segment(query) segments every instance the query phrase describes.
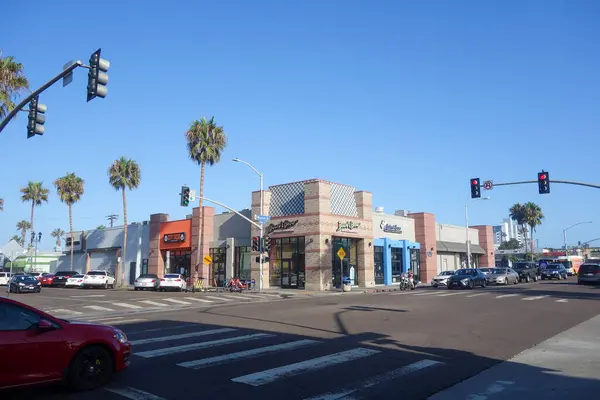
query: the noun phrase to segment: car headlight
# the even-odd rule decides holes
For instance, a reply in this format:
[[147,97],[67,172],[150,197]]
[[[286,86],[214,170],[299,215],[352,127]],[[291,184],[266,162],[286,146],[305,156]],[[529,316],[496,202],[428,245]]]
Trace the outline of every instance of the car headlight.
[[19,286],[24,286],[24,283],[18,283]]
[[113,336],[117,341],[123,344],[127,343],[128,341],[126,334],[123,331],[119,330],[115,330],[115,332]]
[[467,278],[463,279],[462,278],[461,282],[466,283],[470,282],[469,281],[469,279]]

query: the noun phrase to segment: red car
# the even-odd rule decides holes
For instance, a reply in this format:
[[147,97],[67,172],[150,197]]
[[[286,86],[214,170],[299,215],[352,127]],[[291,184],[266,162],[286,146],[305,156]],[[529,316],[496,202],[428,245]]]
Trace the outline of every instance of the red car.
[[65,381],[75,390],[90,390],[106,384],[112,377],[115,372],[119,372],[128,367],[131,353],[131,345],[126,336],[121,330],[107,325],[102,325],[59,319],[32,307],[8,298],[0,297],[0,354],[2,358],[0,365],[0,389],[5,389],[33,385]]
[[52,274],[43,274],[38,278],[42,286],[45,287],[51,286],[52,282],[53,278],[54,280],[54,275]]

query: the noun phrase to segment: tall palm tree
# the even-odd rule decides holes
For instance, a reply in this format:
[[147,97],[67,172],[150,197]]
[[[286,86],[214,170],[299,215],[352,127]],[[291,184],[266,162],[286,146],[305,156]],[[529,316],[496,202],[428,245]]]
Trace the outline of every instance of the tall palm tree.
[[545,217],[540,206],[532,202],[526,202],[524,206],[526,218],[526,224],[530,227],[531,237],[531,248],[533,252],[534,246],[534,241],[533,234],[536,230],[536,227],[542,224],[542,221]]
[[74,244],[73,224],[72,215],[72,206],[79,201],[84,192],[84,180],[73,173],[67,173],[66,175],[54,181],[54,186],[56,187],[58,196],[63,203],[67,204],[69,215],[69,225],[71,242],[70,251],[70,270],[73,270]]
[[[127,212],[126,189],[132,190],[139,187],[141,180],[141,171],[139,166],[133,159],[127,159],[124,156],[114,161],[108,170],[109,184],[116,190],[122,192],[124,225],[123,242],[123,249],[121,257],[123,269],[121,267],[121,281],[120,286],[124,286],[125,277],[124,266],[126,261],[127,239]],[[114,274],[119,278],[119,264]]]
[[515,203],[509,210],[509,214],[510,218],[516,222],[520,227],[520,231],[523,235],[523,240],[525,248],[525,252],[527,252],[527,234],[525,226],[527,222],[527,217],[526,213],[525,206],[519,203]]
[[20,244],[21,242],[21,237],[18,235],[13,235],[10,240],[13,240]]
[[65,233],[65,231],[60,228],[57,228],[52,231],[51,236],[52,237],[56,239],[56,247],[58,248],[62,247],[62,243],[61,240]]
[[13,110],[15,106],[14,101],[17,96],[29,89],[27,78],[23,74],[23,65],[15,61],[14,57],[2,57],[2,53],[0,51],[0,120],[4,118],[9,112]]
[[43,202],[48,202],[49,190],[43,187],[43,182],[35,181],[29,181],[27,186],[20,189],[22,202],[31,202],[30,228],[33,232],[34,228],[34,210],[35,206],[41,206]]
[[[222,126],[217,126],[212,116],[209,120],[203,117],[199,120],[193,121],[185,135],[189,157],[201,167],[199,194],[200,228],[200,233],[197,246],[196,269],[201,268],[204,255],[204,212],[203,205],[204,189],[205,165],[212,166],[220,161],[221,155],[227,144],[227,137]],[[206,275],[202,277],[208,278]]]
[[20,241],[21,246],[25,247],[25,240],[27,232],[27,230],[31,229],[32,227],[30,222],[25,220],[21,220],[16,224],[17,230],[18,231],[20,231],[21,237]]

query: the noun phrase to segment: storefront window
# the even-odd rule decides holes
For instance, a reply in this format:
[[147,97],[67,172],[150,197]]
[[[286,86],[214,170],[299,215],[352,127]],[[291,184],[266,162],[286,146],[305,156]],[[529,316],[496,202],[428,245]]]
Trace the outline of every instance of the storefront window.
[[212,273],[210,273],[212,282],[211,281],[212,286],[216,286],[221,287],[224,285],[226,278],[226,248],[211,248],[209,253],[212,261],[210,268]]
[[164,274],[181,274],[188,278],[191,273],[191,251],[187,250],[181,251],[172,251],[164,251],[163,256],[164,256],[165,264]]
[[403,248],[393,247],[391,249],[391,263],[392,283],[400,282],[400,278],[403,270]]
[[251,267],[251,247],[235,247],[235,257],[234,276],[238,277],[242,280],[247,280],[251,279],[251,273],[250,275]]
[[384,284],[384,246],[374,246],[374,252],[375,284]]
[[304,237],[290,237],[288,238],[279,238],[271,241],[271,248],[269,256],[270,260],[270,285],[273,286],[287,288],[303,288],[305,284],[305,241]]
[[413,279],[416,281],[420,281],[420,249],[410,249],[410,269],[413,273]]
[[[358,243],[360,239],[348,238],[332,237],[333,250],[332,271],[332,280],[334,287],[340,287],[344,278],[348,278],[351,285],[358,285]],[[343,248],[346,254],[344,259],[341,261],[337,254],[340,248]]]

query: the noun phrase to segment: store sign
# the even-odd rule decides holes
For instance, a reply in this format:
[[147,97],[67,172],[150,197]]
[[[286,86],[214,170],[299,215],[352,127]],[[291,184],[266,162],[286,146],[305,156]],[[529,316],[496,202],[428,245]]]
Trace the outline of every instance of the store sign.
[[178,243],[185,242],[186,238],[186,237],[185,233],[181,232],[182,233],[178,233],[164,234],[163,239],[164,243]]
[[285,231],[291,229],[295,227],[299,221],[299,220],[292,221],[286,220],[276,224],[271,224],[267,227],[266,231],[266,235],[269,235],[274,232],[279,231]]
[[402,234],[402,227],[398,225],[394,225],[388,224],[383,219],[380,224],[380,229],[382,229],[384,233],[385,232],[389,233]]
[[356,222],[350,221],[344,221],[346,222],[339,221],[337,227],[336,232],[345,231],[351,231],[359,228],[361,224]]

